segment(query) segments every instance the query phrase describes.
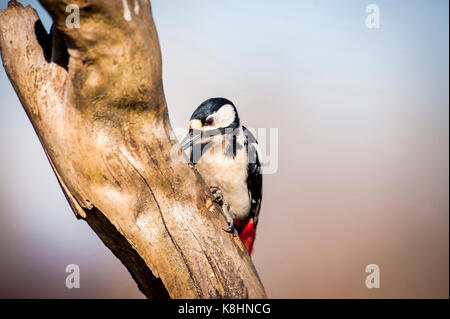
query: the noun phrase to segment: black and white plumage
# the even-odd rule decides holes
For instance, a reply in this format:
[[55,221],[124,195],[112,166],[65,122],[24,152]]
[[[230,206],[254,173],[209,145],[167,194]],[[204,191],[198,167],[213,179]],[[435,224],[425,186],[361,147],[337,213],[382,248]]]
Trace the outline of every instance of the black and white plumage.
[[258,219],[261,206],[262,196],[262,175],[261,166],[258,154],[259,150],[257,141],[253,134],[244,126],[242,126],[244,133],[246,137],[246,145],[248,149],[248,154],[249,159],[248,164],[248,175],[247,182],[252,204],[249,217],[254,218],[255,229],[258,222]]
[[258,144],[253,134],[241,124],[235,105],[229,100],[222,98],[211,98],[202,103],[193,113],[190,120],[190,134],[182,143],[183,149],[190,148],[190,159],[204,179],[212,188],[219,189],[223,198],[223,207],[230,224],[236,228],[249,253],[252,251],[256,227],[261,206],[262,194],[262,177],[261,166],[258,154]]

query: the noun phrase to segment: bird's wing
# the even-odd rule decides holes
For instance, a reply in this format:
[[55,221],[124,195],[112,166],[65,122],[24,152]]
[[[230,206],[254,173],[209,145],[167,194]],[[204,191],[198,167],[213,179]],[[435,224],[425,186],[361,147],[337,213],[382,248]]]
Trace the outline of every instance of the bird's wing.
[[262,171],[260,162],[259,157],[259,147],[256,139],[252,133],[248,129],[243,126],[243,130],[246,137],[246,145],[248,152],[248,174],[247,181],[250,195],[251,203],[251,208],[249,218],[253,218],[255,229],[258,222],[258,219],[261,206],[262,194]]

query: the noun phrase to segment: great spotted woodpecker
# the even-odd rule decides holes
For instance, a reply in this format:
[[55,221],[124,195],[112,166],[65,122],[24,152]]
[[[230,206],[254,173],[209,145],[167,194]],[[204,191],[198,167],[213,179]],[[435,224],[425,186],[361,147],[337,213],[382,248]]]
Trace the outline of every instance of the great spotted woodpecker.
[[236,229],[249,254],[252,254],[262,197],[262,175],[258,152],[259,148],[255,136],[241,124],[235,105],[229,100],[222,98],[211,98],[199,105],[192,115],[190,121],[189,134],[181,143],[183,149],[189,149],[190,160],[195,166],[205,181],[209,185],[216,201],[221,204],[229,225],[225,230],[231,232]]

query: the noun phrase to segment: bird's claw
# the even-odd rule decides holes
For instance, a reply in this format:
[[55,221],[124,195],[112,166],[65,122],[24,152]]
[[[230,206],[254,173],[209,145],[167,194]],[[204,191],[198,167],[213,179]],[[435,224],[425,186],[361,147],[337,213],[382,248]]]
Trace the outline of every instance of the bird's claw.
[[211,193],[213,196],[213,202],[219,204],[222,208],[223,213],[227,221],[228,225],[225,229],[224,227],[223,230],[229,233],[233,233],[235,228],[234,227],[234,221],[230,214],[229,213],[228,209],[228,205],[224,203],[222,190],[217,186],[211,186],[210,189]]
[[234,220],[230,214],[228,209],[228,205],[226,204],[222,206],[222,210],[227,222],[228,226],[225,228],[223,228],[223,230],[229,233],[233,233],[235,228],[234,227]]
[[229,233],[233,233],[234,231],[234,223],[232,219],[230,224],[229,222],[229,226],[225,228],[223,228],[223,230]]
[[221,206],[223,205],[223,193],[221,189],[219,187],[215,186],[211,186],[210,189],[210,191],[213,196],[213,201]]

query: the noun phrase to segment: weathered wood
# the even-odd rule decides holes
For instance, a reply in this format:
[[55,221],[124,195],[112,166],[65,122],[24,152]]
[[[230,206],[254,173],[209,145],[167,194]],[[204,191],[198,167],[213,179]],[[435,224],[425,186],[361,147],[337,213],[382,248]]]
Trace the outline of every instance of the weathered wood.
[[[61,186],[77,217],[85,220],[128,269],[142,291],[149,298],[265,298],[265,292],[254,267],[237,234],[228,234],[222,230],[226,222],[218,207],[211,204],[209,190],[196,171],[185,163],[170,124],[162,85],[160,48],[149,2],[144,0],[86,0],[72,1],[40,0],[54,20],[52,35],[46,33],[35,10],[11,1],[6,9],[0,11],[0,48],[5,69],[24,108],[33,125]],[[66,7],[70,2],[80,7],[80,28],[66,28]]]

